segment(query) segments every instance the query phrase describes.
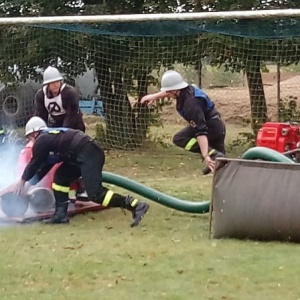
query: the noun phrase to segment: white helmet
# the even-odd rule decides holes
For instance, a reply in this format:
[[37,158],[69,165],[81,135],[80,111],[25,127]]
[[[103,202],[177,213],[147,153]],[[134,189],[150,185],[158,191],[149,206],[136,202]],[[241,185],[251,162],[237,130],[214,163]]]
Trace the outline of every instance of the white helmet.
[[44,72],[43,77],[43,84],[45,85],[56,81],[60,81],[64,79],[63,78],[61,74],[58,70],[57,68],[49,66]]
[[42,119],[39,117],[35,116],[31,118],[30,119],[26,124],[25,129],[25,136],[29,135],[29,134],[34,132],[38,132],[42,130],[47,129],[47,126],[43,119]]
[[161,81],[161,91],[166,91],[179,90],[187,87],[188,85],[188,83],[184,81],[181,75],[177,71],[171,70],[167,70],[163,75]]

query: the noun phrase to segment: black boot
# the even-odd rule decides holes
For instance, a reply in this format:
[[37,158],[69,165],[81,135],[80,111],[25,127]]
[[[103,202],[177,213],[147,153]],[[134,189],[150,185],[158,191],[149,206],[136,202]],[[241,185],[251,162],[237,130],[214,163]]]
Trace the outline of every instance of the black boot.
[[[213,160],[214,160],[218,157],[225,157],[225,155],[223,153],[213,149],[209,153],[209,157]],[[209,169],[206,165],[202,170],[203,175],[207,175],[211,172],[210,167]]]
[[137,226],[140,223],[144,216],[147,212],[149,208],[149,205],[143,202],[139,202],[139,201],[130,196],[127,196],[125,200],[125,208],[129,210],[132,214],[133,220],[130,226],[133,227]]
[[56,206],[55,212],[52,218],[48,219],[43,221],[43,223],[48,224],[65,224],[69,223],[69,219],[67,211],[68,209],[68,202],[64,203],[58,204]]

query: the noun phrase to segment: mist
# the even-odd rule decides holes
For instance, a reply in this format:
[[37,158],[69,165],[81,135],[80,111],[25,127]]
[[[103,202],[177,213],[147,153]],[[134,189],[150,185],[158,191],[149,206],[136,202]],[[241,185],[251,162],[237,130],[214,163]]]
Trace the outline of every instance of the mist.
[[[1,191],[17,181],[21,177],[24,166],[20,166],[19,161],[20,154],[23,148],[25,147],[26,141],[21,139],[15,131],[9,131],[11,132],[0,135],[0,191]],[[19,201],[20,197],[16,195],[9,195],[9,201],[1,203],[0,218],[0,223],[4,222],[7,218],[6,214],[2,211],[2,205],[6,212],[9,212],[9,216],[16,216],[20,214],[20,210],[24,204]]]
[[19,145],[15,144],[6,144],[0,145],[0,158],[1,162],[0,166],[0,190],[1,190],[16,181],[19,177],[21,172],[18,168],[19,155],[24,146]]

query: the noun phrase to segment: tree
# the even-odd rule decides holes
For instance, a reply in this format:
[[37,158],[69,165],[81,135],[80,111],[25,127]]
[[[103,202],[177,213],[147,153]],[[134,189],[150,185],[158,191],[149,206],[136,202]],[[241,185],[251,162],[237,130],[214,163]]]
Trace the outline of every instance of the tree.
[[[225,50],[212,56],[212,64],[221,66],[224,65],[228,71],[237,72],[243,71],[246,75],[249,91],[251,110],[251,122],[254,133],[256,135],[263,122],[267,121],[267,108],[266,101],[262,79],[261,70],[264,65],[264,61],[283,62],[295,63],[299,61],[298,55],[294,55],[288,58],[280,49],[274,53],[274,49],[278,47],[273,41],[263,43],[265,47],[262,47],[262,42],[254,39],[245,38],[241,39],[238,37],[224,37],[223,41]],[[269,1],[255,0],[216,0],[194,0],[195,7],[194,11],[223,11],[246,10],[282,9],[287,8],[296,8],[300,6],[300,1],[281,1],[273,0]],[[260,35],[259,31],[265,26],[270,26],[270,23],[265,25],[257,23],[257,27],[253,26],[256,20],[247,19],[232,23],[232,26],[249,26]],[[243,54],[236,48],[237,43],[243,48]],[[297,53],[296,49],[300,44],[293,45],[295,52],[288,53]],[[261,49],[259,53],[253,53],[257,48]],[[256,32],[252,32],[253,37]],[[248,46],[248,47],[243,46],[242,43]]]
[[2,0],[0,8],[0,16],[12,17],[27,16],[56,16],[67,15],[80,14],[81,10],[80,0],[63,0],[65,1],[55,0],[48,1],[42,0]]
[[[154,79],[149,75],[154,69],[158,69],[162,66],[170,66],[176,61],[183,61],[183,52],[180,57],[159,56],[153,46],[153,39],[148,46],[148,40],[143,38],[130,38],[96,35],[85,35],[81,33],[68,34],[65,38],[73,40],[71,52],[60,50],[58,38],[58,31],[44,29],[40,27],[17,27],[13,26],[2,30],[3,36],[9,36],[20,46],[11,52],[11,40],[3,46],[0,52],[0,61],[11,66],[17,63],[22,80],[35,76],[34,70],[37,66],[45,67],[49,64],[57,64],[59,55],[61,71],[73,76],[81,74],[86,70],[86,66],[93,65],[96,71],[100,88],[101,97],[105,103],[106,115],[106,137],[108,144],[116,148],[130,148],[141,145],[146,136],[150,118],[150,112],[148,108],[138,103],[133,107],[127,93],[134,90],[138,100],[147,93],[147,85]],[[81,4],[68,1],[18,1],[5,1],[0,9],[0,14],[8,16],[49,15],[59,14],[58,15],[76,14],[132,13],[173,11],[178,6],[177,1],[172,0],[145,4],[143,0],[125,1],[85,1]],[[158,39],[157,42],[164,51],[172,51],[173,39]],[[19,80],[9,72],[4,71],[0,79],[6,81]],[[143,56],[145,51],[148,52],[149,59],[145,60]],[[135,62],[133,58],[138,58],[139,64]],[[182,41],[182,48],[187,47]],[[122,48],[122,57],[119,53]],[[142,45],[143,49],[137,50]],[[137,53],[132,53],[133,48]]]
[[[259,56],[253,51],[258,45],[256,40],[213,35],[190,36],[185,39],[175,39],[170,37],[146,39],[142,37],[136,38],[98,34],[84,34],[89,31],[84,27],[72,28],[67,26],[63,28],[55,27],[46,29],[41,27],[12,26],[0,29],[0,35],[5,42],[5,37],[9,36],[19,47],[12,51],[11,46],[11,40],[3,43],[0,50],[0,64],[9,65],[18,64],[22,79],[27,78],[29,74],[35,76],[33,71],[37,66],[44,67],[50,64],[57,64],[59,55],[61,62],[61,69],[72,76],[76,76],[83,73],[87,66],[95,66],[101,93],[107,111],[106,120],[106,137],[113,146],[128,148],[141,144],[146,135],[150,114],[147,108],[142,106],[138,103],[133,106],[128,96],[132,91],[139,100],[147,91],[147,85],[155,80],[151,75],[152,71],[164,67],[170,68],[174,63],[180,63],[193,67],[197,70],[201,70],[201,58],[209,57],[212,65],[225,66],[228,71],[237,72],[245,72],[248,82],[251,105],[253,128],[255,132],[266,119],[267,111],[265,98],[261,75],[261,69],[264,61],[272,59],[282,61],[286,63],[295,62],[299,57],[286,57],[283,51],[277,51],[276,55],[270,50],[277,46],[271,41],[265,43]],[[152,1],[148,2],[141,0],[87,0],[77,1],[55,0],[51,1],[43,0],[3,0],[0,9],[0,16],[26,16],[92,14],[120,14],[153,13],[188,11],[206,11],[239,10],[294,7],[298,5],[297,1],[286,1],[282,2],[270,1],[242,0],[238,1],[228,0],[210,0],[204,1],[190,0],[183,3],[177,0]],[[60,44],[64,30],[53,30],[56,29],[74,29],[74,32],[64,35],[65,39],[72,39],[71,51],[62,51]],[[2,81],[15,79],[12,73],[2,70],[0,77]],[[219,49],[211,49],[210,45],[217,39],[221,40]],[[101,31],[105,27],[96,25],[88,28]],[[179,52],[172,50],[176,41],[176,48],[181,49]],[[160,22],[161,28],[166,27],[167,23]],[[185,56],[185,50],[191,55]],[[147,59],[142,58],[147,52]],[[119,25],[114,24],[117,31]],[[119,53],[122,48],[122,57]],[[247,21],[241,19],[240,23]],[[130,25],[122,24],[121,27]],[[214,22],[210,26],[216,26]],[[241,47],[244,51],[241,55]]]

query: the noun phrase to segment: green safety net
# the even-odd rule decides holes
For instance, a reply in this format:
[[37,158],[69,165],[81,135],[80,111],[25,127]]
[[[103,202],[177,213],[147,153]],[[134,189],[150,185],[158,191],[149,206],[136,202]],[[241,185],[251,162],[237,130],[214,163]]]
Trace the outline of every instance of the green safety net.
[[284,19],[246,19],[230,20],[208,21],[164,21],[126,22],[98,24],[58,24],[36,25],[34,26],[50,29],[56,29],[76,32],[89,34],[100,35],[130,36],[134,37],[141,36],[145,37],[176,36],[182,36],[209,33],[260,39],[276,39],[298,37],[300,36],[300,19],[292,18]]

